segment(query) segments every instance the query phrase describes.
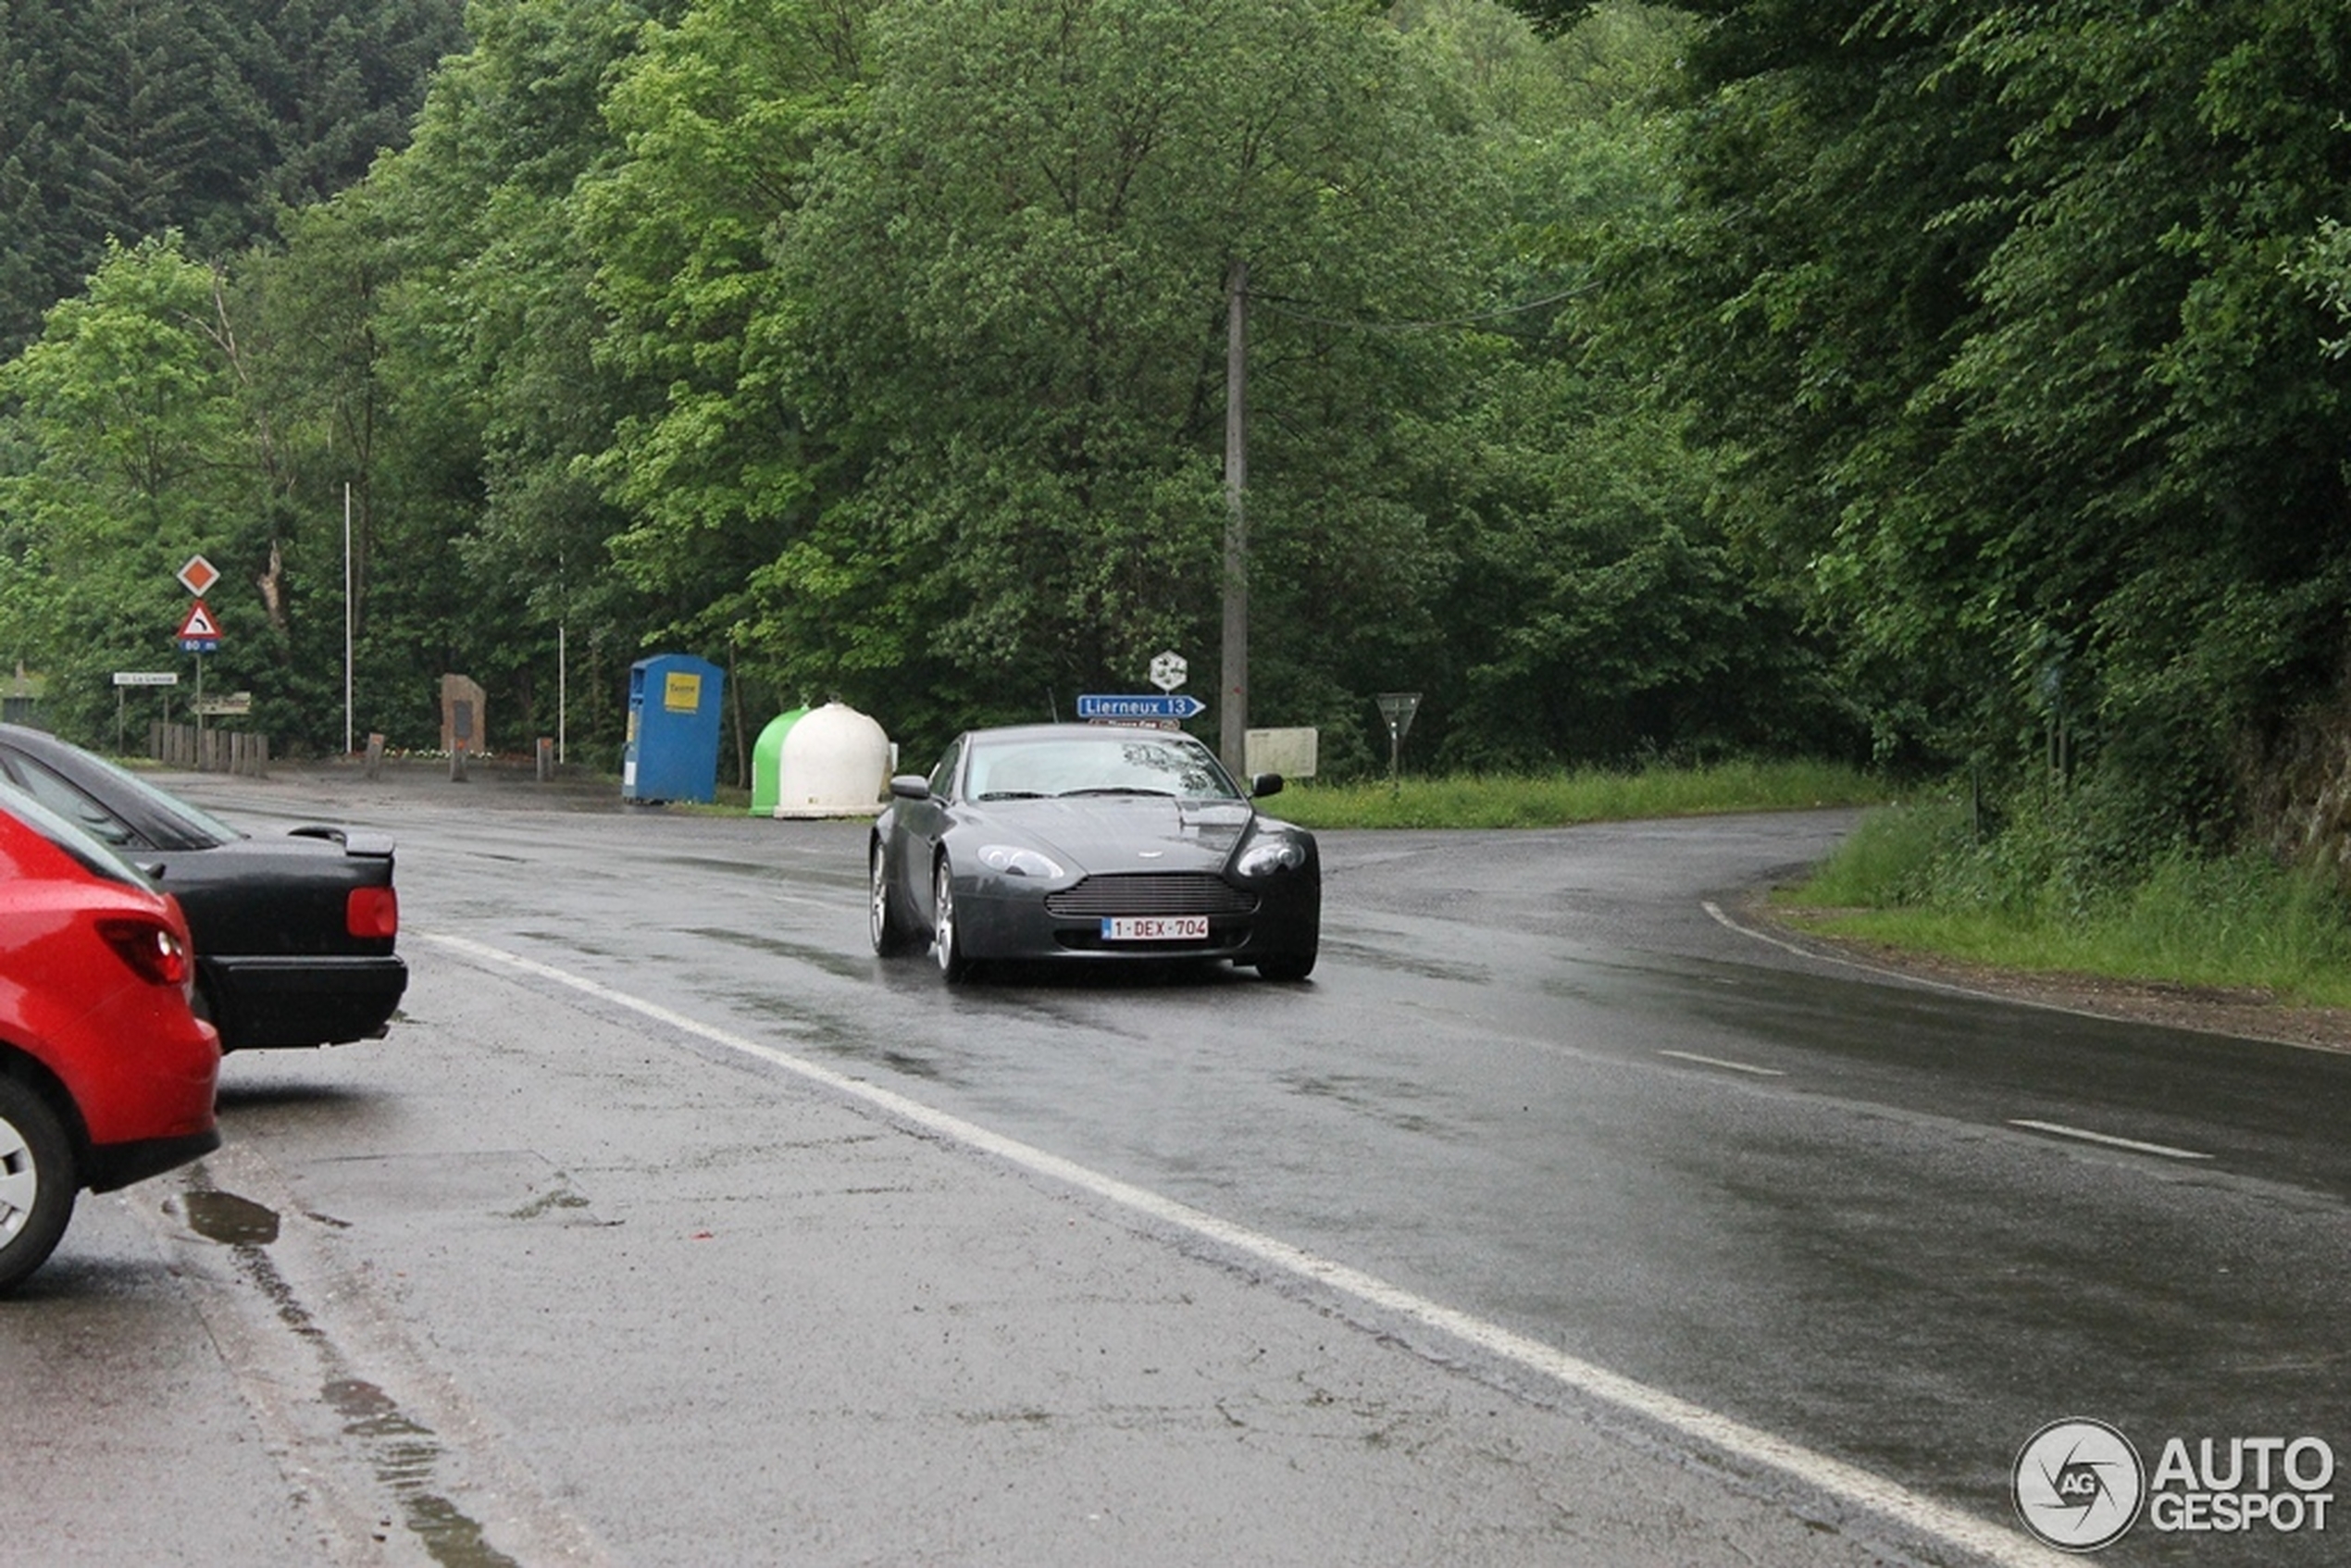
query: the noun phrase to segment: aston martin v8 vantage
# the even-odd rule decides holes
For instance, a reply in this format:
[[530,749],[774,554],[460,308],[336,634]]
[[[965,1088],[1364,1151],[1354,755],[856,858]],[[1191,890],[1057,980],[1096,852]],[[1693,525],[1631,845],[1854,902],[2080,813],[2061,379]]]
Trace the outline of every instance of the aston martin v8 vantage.
[[1318,849],[1311,832],[1261,815],[1253,803],[1280,790],[1279,775],[1257,775],[1244,790],[1197,739],[1172,730],[1068,724],[973,730],[952,741],[931,774],[894,777],[869,845],[870,929],[875,951],[887,957],[927,948],[951,983],[989,962],[1230,961],[1277,981],[1304,979],[1317,961],[1321,893]]

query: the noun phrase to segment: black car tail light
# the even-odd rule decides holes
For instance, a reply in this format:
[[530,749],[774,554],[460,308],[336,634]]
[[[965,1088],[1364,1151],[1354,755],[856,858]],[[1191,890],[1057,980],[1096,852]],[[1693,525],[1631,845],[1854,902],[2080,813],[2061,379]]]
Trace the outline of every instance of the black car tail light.
[[102,918],[96,925],[100,936],[141,978],[152,984],[180,987],[189,983],[192,969],[188,948],[176,933],[159,923],[129,917]]
[[399,924],[397,893],[390,886],[352,889],[346,902],[346,925],[348,932],[355,938],[373,940],[396,938]]

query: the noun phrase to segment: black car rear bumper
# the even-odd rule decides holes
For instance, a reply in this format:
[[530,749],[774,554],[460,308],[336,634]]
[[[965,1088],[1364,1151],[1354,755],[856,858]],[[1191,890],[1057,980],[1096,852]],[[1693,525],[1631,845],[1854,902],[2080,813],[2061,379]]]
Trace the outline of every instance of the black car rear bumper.
[[216,1127],[198,1133],[93,1146],[89,1151],[83,1174],[83,1185],[93,1192],[106,1193],[169,1170],[206,1155],[221,1147],[223,1138]]
[[204,984],[225,1052],[243,1049],[307,1047],[383,1036],[406,986],[405,962],[395,956],[290,956],[230,955],[199,960]]

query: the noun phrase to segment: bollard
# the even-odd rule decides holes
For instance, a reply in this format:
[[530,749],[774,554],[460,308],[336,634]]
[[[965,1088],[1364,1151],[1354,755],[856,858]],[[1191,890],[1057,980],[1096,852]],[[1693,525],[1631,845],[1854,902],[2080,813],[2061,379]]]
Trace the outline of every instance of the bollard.
[[468,748],[461,741],[451,751],[451,782],[455,783],[466,782]]
[[385,738],[379,733],[371,733],[367,736],[365,756],[365,777],[371,781],[376,780],[379,776],[383,759]]
[[551,781],[554,775],[554,742],[551,738],[540,737],[536,742],[536,775],[538,781],[542,783]]

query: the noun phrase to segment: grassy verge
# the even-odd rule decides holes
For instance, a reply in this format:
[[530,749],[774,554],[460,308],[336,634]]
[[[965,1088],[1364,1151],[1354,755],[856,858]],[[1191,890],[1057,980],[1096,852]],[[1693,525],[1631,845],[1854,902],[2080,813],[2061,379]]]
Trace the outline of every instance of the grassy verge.
[[2060,875],[2020,877],[1997,843],[1976,844],[1959,806],[1930,803],[1875,811],[1808,883],[1780,895],[1781,906],[1818,930],[2004,968],[2126,981],[2263,992],[2288,1003],[2351,1007],[2351,904],[2320,878],[2283,868],[2259,853],[2214,858],[2177,854],[2158,858],[2142,877],[2114,885],[2088,887]]
[[1692,768],[1658,766],[1629,773],[1595,769],[1544,776],[1465,776],[1403,778],[1392,789],[1387,781],[1336,786],[1300,782],[1268,804],[1274,814],[1312,828],[1496,828],[1555,827],[1598,821],[1875,803],[1889,798],[1881,783],[1851,768],[1817,762],[1758,762]]

